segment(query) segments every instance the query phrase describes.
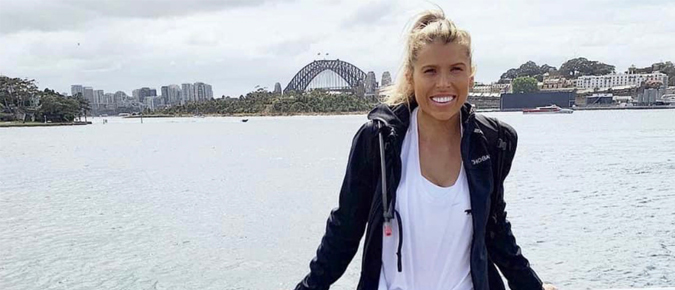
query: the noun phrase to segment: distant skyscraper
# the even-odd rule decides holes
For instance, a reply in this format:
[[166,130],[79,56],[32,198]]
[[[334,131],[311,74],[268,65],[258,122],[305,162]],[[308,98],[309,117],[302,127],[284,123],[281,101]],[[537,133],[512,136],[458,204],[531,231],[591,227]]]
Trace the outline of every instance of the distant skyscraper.
[[205,98],[208,100],[213,99],[213,95],[212,86],[208,84],[205,84]]
[[181,88],[177,85],[173,84],[168,86],[168,97],[166,100],[168,105],[176,105],[180,104],[181,100],[180,101],[181,95]]
[[276,94],[281,94],[282,92],[281,84],[278,82],[276,83],[275,84],[273,93]]
[[104,104],[104,94],[105,96],[104,90],[94,90],[94,105],[99,106],[97,105]]
[[103,103],[106,109],[115,109],[116,107],[114,100],[114,94],[112,93],[106,93],[104,94]]
[[200,82],[195,82],[197,83],[194,83],[195,96],[196,100],[200,102],[206,100],[208,97],[207,87],[208,85],[204,83]]
[[132,97],[134,100],[135,101],[139,102],[140,100],[140,89],[136,89],[132,91]]
[[161,89],[161,98],[162,98],[164,103],[167,104],[169,103],[169,87],[167,86],[163,86],[159,89]]
[[143,103],[145,106],[145,108],[150,110],[153,111],[155,110],[155,106],[157,102],[155,99],[160,99],[153,96],[148,96],[143,98]]
[[155,89],[151,89],[147,87],[142,87],[144,88],[139,89],[139,102],[144,103],[146,103],[145,100],[146,97],[153,97],[157,96],[156,90]]
[[367,75],[364,84],[365,90],[365,94],[368,95],[375,94],[377,90],[377,83],[375,74],[373,71],[369,71]]
[[181,85],[182,88],[181,92],[182,96],[182,103],[193,102],[195,101],[195,98],[194,85],[189,83],[185,83]]
[[392,81],[390,73],[388,71],[384,71],[386,72],[383,72],[381,80],[381,87],[386,87],[392,84]]
[[89,103],[92,108],[93,108],[95,103],[94,98],[94,91],[92,87],[84,87],[83,90],[83,96]]
[[77,96],[75,95],[79,93],[79,94],[84,95],[84,89],[82,85],[71,85],[71,96]]
[[125,93],[122,91],[117,91],[114,95],[113,102],[116,106],[120,106],[121,105],[126,101],[127,97],[126,93]]

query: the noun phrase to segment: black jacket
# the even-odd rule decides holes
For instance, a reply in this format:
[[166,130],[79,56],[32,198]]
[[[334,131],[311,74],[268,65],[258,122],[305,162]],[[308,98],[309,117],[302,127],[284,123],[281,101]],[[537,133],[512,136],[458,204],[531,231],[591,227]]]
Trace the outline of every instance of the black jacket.
[[[339,206],[330,213],[325,232],[315,257],[310,263],[310,273],[297,285],[296,290],[311,289],[328,289],[345,271],[358,249],[359,242],[366,231],[360,280],[357,289],[368,290],[378,288],[381,266],[383,226],[385,219],[390,219],[391,215],[384,214],[380,150],[378,132],[384,135],[384,144],[386,191],[387,208],[395,208],[396,192],[401,176],[402,163],[399,155],[405,134],[409,125],[410,114],[416,104],[391,107],[380,105],[367,115],[370,120],[361,127],[353,139],[346,172],[340,193]],[[516,150],[517,136],[513,128],[495,119],[474,114],[473,107],[467,103],[461,109],[463,132],[461,143],[461,153],[469,184],[473,221],[473,238],[470,263],[473,284],[475,290],[504,289],[504,285],[495,265],[499,268],[508,281],[511,290],[542,290],[542,283],[521,252],[511,231],[511,226],[506,217],[503,195],[503,182],[509,171]]]

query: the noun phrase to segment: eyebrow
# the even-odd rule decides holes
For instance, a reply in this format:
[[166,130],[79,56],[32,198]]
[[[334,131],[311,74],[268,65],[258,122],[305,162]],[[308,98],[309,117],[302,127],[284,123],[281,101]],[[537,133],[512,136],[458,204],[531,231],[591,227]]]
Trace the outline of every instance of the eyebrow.
[[[434,64],[427,64],[429,65],[425,65],[421,66],[421,69],[434,68],[440,67],[438,65]],[[462,62],[459,62],[449,65],[451,67],[458,66],[462,66],[466,67],[467,65],[466,63]]]

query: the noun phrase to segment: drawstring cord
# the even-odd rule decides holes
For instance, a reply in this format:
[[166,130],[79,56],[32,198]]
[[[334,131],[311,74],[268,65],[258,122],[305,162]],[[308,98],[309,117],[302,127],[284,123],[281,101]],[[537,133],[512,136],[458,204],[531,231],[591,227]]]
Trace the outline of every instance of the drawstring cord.
[[402,241],[402,224],[400,215],[398,211],[394,210],[397,220],[399,231],[399,241],[396,256],[397,254],[397,262],[398,272],[402,272],[402,261],[401,257]]
[[378,124],[379,146],[381,174],[381,183],[383,206],[384,228],[384,235],[389,238],[392,234],[391,221],[393,218],[392,210],[394,212],[397,220],[399,232],[399,240],[396,256],[397,254],[397,264],[398,272],[402,272],[402,261],[401,256],[402,242],[402,221],[399,212],[394,209],[389,208],[389,205],[387,197],[387,190],[386,167],[384,148],[384,142],[382,134],[382,123],[381,120]]

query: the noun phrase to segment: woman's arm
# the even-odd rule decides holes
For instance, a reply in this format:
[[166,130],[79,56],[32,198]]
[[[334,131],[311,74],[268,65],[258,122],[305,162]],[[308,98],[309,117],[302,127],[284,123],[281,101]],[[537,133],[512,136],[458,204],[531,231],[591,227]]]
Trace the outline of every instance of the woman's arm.
[[501,181],[495,185],[497,189],[492,197],[490,215],[488,220],[486,238],[486,244],[490,258],[497,266],[508,281],[510,289],[517,290],[542,289],[542,282],[534,271],[530,266],[528,260],[523,256],[514,236],[511,230],[511,224],[506,218],[507,214],[505,207],[503,183],[510,170],[513,159],[515,155],[517,144],[517,134],[513,128],[503,123],[500,123],[504,132],[503,136],[507,144],[502,163]]
[[373,165],[378,160],[371,160],[375,155],[371,154],[374,138],[377,134],[372,121],[363,125],[356,134],[353,140],[346,171],[340,192],[339,206],[331,212],[327,222],[326,231],[317,250],[315,258],[310,262],[310,273],[296,286],[295,290],[314,289],[328,289],[345,271],[358,249],[359,242],[364,233],[368,218],[373,195],[376,189],[377,179]]

